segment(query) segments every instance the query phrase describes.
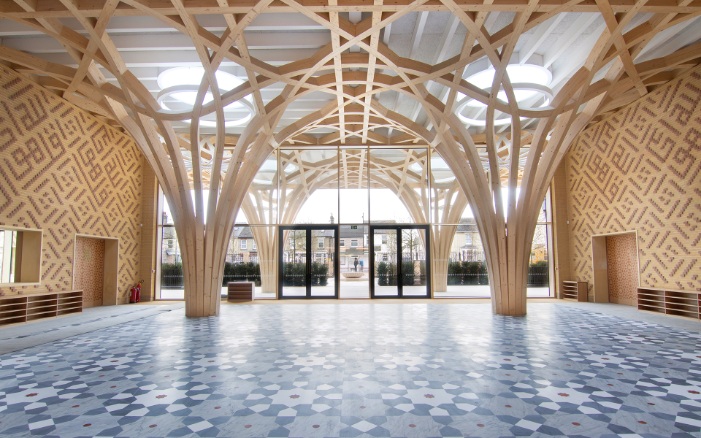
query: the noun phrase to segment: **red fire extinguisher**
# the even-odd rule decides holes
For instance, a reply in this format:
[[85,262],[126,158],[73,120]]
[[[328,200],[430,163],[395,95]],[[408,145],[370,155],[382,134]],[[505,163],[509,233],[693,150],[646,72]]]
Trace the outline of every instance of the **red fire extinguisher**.
[[141,286],[143,282],[143,280],[139,282],[134,286],[130,289],[129,302],[132,303],[136,303],[140,302],[140,296]]

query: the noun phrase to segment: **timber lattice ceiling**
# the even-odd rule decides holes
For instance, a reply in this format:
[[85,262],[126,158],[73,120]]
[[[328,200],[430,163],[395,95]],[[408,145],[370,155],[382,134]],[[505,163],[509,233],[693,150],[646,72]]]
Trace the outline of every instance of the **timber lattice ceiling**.
[[[533,64],[547,68],[553,77],[548,85],[555,97],[583,66],[597,64],[598,70],[592,81],[591,92],[615,87],[596,112],[600,116],[633,101],[698,62],[701,55],[701,1],[591,1],[480,1],[338,0],[334,1],[130,0],[119,1],[17,0],[0,3],[0,60],[76,104],[117,124],[122,117],[106,100],[128,103],[137,98],[145,108],[149,103],[129,89],[135,79],[157,102],[160,91],[157,76],[172,66],[203,66],[207,75],[217,70],[230,73],[244,82],[233,90],[221,89],[226,119],[241,119],[249,113],[275,115],[271,128],[275,145],[404,145],[432,143],[435,139],[435,117],[426,110],[426,102],[451,113],[468,99],[477,105],[463,106],[463,113],[471,120],[518,118],[524,131],[532,130],[538,119],[550,115],[549,106],[540,101],[525,109],[517,102],[489,100],[490,93],[469,83],[466,78],[492,67],[498,79],[510,64]],[[168,112],[160,107],[142,110],[172,124],[176,131],[189,135],[194,109],[173,101]],[[476,143],[484,143],[486,123],[465,124]],[[202,107],[201,119],[216,119],[216,105],[211,103]],[[620,61],[624,72],[612,83],[606,72]],[[495,126],[496,133],[510,134],[511,122]],[[227,134],[238,136],[246,125],[226,127]],[[605,35],[614,35],[605,51],[599,49]],[[202,125],[200,133],[214,133],[216,128]],[[173,93],[161,99],[167,104]],[[240,100],[246,105],[227,105]]]

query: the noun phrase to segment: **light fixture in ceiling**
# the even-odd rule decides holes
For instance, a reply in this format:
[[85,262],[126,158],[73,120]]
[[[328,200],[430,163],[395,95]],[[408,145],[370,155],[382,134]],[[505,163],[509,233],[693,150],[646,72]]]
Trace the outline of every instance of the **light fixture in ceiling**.
[[[506,67],[506,72],[513,88],[515,98],[520,109],[536,109],[548,106],[553,97],[553,93],[549,86],[552,80],[552,74],[547,68],[532,64],[513,64]],[[484,114],[486,106],[483,102],[467,96],[462,93],[458,93],[458,105],[456,109],[456,114],[463,123],[476,126],[486,126],[486,120]],[[491,67],[470,76],[465,80],[473,85],[490,93],[495,74],[495,69]],[[503,125],[511,123],[511,117],[507,114],[503,117],[498,117],[505,114],[498,111],[494,121],[495,126]],[[502,87],[497,95],[497,99],[506,102],[508,97]]]
[[[157,78],[158,85],[161,90],[158,94],[157,99],[161,107],[166,110],[175,111],[192,108],[196,100],[198,90],[204,75],[204,69],[200,67],[176,67],[161,72]],[[252,118],[254,111],[250,96],[225,106],[225,126],[229,127],[242,125],[248,122]],[[225,93],[241,85],[244,81],[229,73],[222,71],[216,71],[215,75],[220,93]],[[212,127],[216,126],[216,121],[203,117],[200,121],[200,125]],[[213,100],[211,92],[207,91],[202,104],[207,104]]]

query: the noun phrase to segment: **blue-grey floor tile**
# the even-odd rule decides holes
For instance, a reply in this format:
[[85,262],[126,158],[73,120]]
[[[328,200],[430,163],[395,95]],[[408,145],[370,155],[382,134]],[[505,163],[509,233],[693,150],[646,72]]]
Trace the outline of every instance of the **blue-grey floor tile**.
[[181,312],[158,313],[127,325],[118,325],[0,356],[0,436],[233,436],[240,437],[285,436],[295,437],[372,436],[423,437],[460,436],[492,437],[511,436],[701,436],[701,331],[686,331],[648,322],[629,320],[552,303],[531,305],[525,318],[493,316],[489,305],[432,303],[370,303],[222,305],[220,318],[186,319]]

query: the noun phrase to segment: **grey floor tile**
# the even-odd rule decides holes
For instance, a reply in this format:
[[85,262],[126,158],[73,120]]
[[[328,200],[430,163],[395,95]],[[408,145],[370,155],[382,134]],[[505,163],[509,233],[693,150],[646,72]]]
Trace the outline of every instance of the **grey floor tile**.
[[[613,307],[551,303],[530,305],[526,318],[493,316],[489,304],[403,303],[384,304],[370,303],[223,305],[220,318],[185,319],[180,308],[152,309],[134,307],[134,316],[121,307],[113,318],[105,310],[42,325],[0,331],[0,337],[13,351],[0,355],[0,436],[251,436],[393,436],[398,437],[463,436],[701,436],[701,326],[656,317],[651,320],[627,310],[617,317]],[[81,334],[61,329],[89,323]]]

